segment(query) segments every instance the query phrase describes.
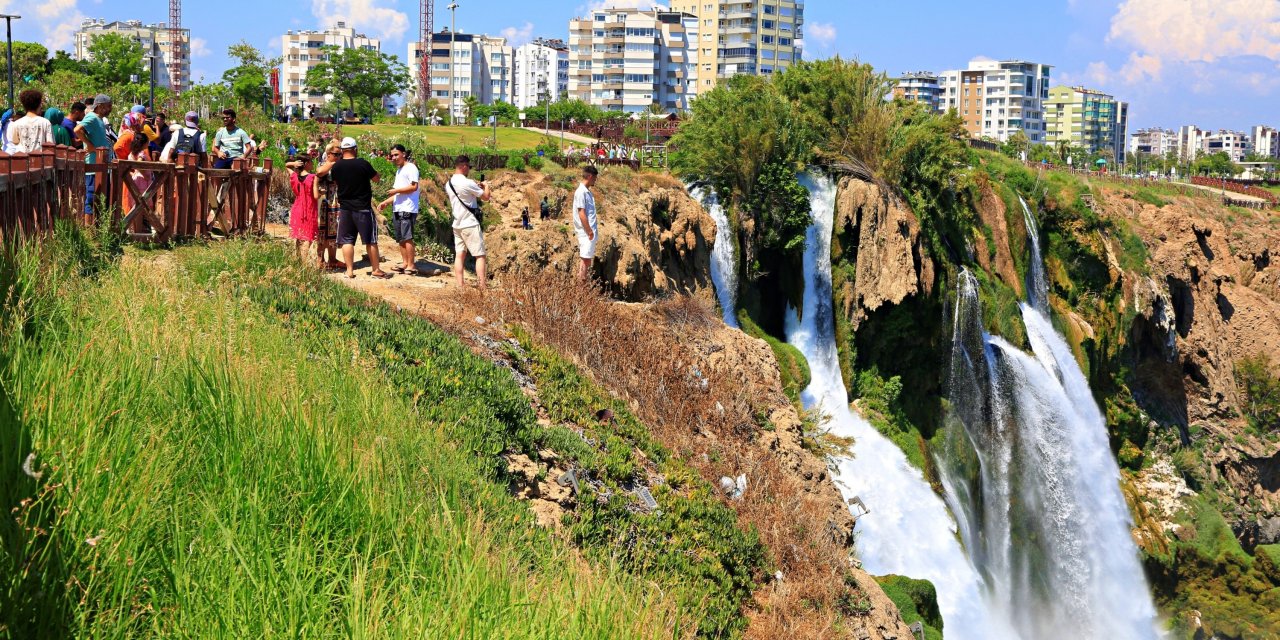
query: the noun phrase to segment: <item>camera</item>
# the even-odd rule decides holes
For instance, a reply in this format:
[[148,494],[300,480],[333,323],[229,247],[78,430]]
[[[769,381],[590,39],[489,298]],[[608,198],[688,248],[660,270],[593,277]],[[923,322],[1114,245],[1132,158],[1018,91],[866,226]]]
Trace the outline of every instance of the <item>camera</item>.
[[479,178],[479,183],[484,183],[486,180],[485,175],[484,173],[480,173]]

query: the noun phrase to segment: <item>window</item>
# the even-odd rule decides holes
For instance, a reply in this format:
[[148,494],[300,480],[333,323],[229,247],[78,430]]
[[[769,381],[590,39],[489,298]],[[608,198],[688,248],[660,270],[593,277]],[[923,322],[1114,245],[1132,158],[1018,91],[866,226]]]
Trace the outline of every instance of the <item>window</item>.
[[762,20],[762,27],[765,29],[770,29],[770,30],[775,28],[775,22],[772,20]]
[[776,39],[772,36],[766,35],[761,37],[764,44],[773,44]]
[[784,46],[790,46],[792,42],[790,38],[779,38],[778,41],[779,45]]
[[774,15],[776,11],[776,7],[769,5],[763,6],[764,14],[769,15]]

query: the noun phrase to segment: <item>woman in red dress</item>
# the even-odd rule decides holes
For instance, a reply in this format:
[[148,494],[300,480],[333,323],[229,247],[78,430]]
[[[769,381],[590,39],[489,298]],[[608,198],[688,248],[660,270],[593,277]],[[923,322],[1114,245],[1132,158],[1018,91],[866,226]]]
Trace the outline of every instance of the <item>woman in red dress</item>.
[[301,257],[304,243],[312,243],[316,246],[318,258],[321,262],[320,267],[324,267],[323,262],[322,245],[316,242],[318,229],[318,209],[314,191],[315,174],[311,173],[312,165],[310,156],[304,154],[297,157],[301,164],[293,167],[290,173],[290,185],[295,198],[290,214],[290,235],[296,242],[296,249]]

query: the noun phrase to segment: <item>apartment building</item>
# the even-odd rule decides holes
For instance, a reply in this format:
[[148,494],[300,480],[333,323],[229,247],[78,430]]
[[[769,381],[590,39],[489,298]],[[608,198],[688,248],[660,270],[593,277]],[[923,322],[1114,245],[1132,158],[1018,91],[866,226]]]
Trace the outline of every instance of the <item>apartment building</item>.
[[698,50],[700,89],[709,89],[717,82],[739,74],[768,75],[791,66],[802,59],[804,5],[802,0],[672,0],[670,10],[695,15],[699,29],[699,37],[695,43]]
[[1145,128],[1137,131],[1130,136],[1128,153],[1133,154],[1140,153],[1164,158],[1171,152],[1176,153],[1178,149],[1178,132],[1172,130],[1159,128]]
[[[155,63],[154,69],[156,86],[168,88],[180,93],[190,88],[190,29],[180,29],[176,39],[166,23],[145,24],[136,20],[108,22],[102,19],[85,19],[76,33],[74,57],[79,60],[91,60],[89,46],[94,37],[111,32],[135,40],[141,44],[145,55],[150,54],[161,56]],[[177,87],[173,84],[175,65],[178,79]],[[144,68],[149,62],[144,58]]]
[[1206,135],[1203,142],[1203,151],[1210,155],[1222,152],[1226,153],[1233,162],[1242,162],[1252,150],[1252,139],[1248,133],[1222,129],[1217,132]]
[[1128,104],[1100,91],[1079,87],[1058,86],[1049,89],[1049,97],[1043,104],[1045,120],[1045,143],[1055,145],[1064,142],[1072,146],[1086,148],[1091,154],[1110,149],[1117,164],[1125,162],[1128,137],[1127,130]]
[[514,49],[514,65],[512,70],[514,99],[513,103],[520,109],[528,109],[540,103],[545,98],[554,101],[568,93],[569,69],[569,51],[567,43],[561,40],[538,39]]
[[1280,130],[1262,125],[1252,126],[1251,132],[1252,150],[1256,155],[1268,158],[1280,158]]
[[955,109],[963,120],[971,136],[1005,141],[1016,131],[1023,131],[1034,145],[1045,142],[1045,125],[1042,102],[1049,97],[1051,65],[1018,60],[999,61],[984,59],[975,59],[969,63],[968,69],[943,71],[939,75],[939,110]]
[[327,59],[323,47],[336,47],[340,49],[357,48],[380,52],[380,41],[357,32],[344,22],[340,21],[324,31],[304,30],[297,31],[289,30],[282,38],[282,58],[280,80],[281,105],[285,107],[293,106],[303,109],[313,105],[326,105],[334,99],[333,95],[320,94],[309,90],[305,84],[308,71]]
[[897,98],[924,103],[932,110],[937,111],[939,107],[941,92],[938,75],[931,72],[913,72],[904,74],[894,80],[893,96]]
[[[479,103],[488,105],[500,101],[512,103],[514,98],[514,51],[505,38],[444,30],[433,34],[430,75],[431,97],[443,105],[451,102],[454,121],[461,122],[467,119],[466,99],[473,96]],[[421,62],[419,42],[412,42],[407,46],[411,69],[418,69]]]
[[1194,125],[1185,125],[1180,127],[1178,131],[1177,148],[1179,159],[1185,162],[1193,161],[1203,154],[1206,140],[1210,132],[1201,129]]
[[654,103],[667,112],[687,110],[698,91],[698,47],[700,28],[696,15],[657,9],[644,11],[632,8],[597,9],[585,17],[570,20],[568,95],[604,109],[635,113],[647,111]]

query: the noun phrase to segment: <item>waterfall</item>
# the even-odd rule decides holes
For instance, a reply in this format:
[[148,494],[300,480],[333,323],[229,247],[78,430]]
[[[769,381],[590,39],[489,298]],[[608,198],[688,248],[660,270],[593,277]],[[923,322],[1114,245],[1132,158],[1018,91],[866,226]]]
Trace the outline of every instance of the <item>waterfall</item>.
[[713,189],[696,186],[688,186],[688,192],[693,198],[702,204],[716,224],[716,235],[712,253],[711,276],[722,311],[725,324],[737,329],[736,304],[738,290],[736,253],[733,231],[726,214]]
[[1023,211],[1031,253],[1030,262],[1028,266],[1027,298],[1029,303],[1043,314],[1048,314],[1048,289],[1040,244],[1041,240],[1037,222],[1024,198],[1018,197]]
[[1025,203],[1032,256],[1030,303],[1020,307],[1032,354],[983,332],[977,282],[966,270],[960,277],[954,320],[946,442],[939,463],[950,505],[958,517],[961,537],[989,587],[988,599],[1024,638],[1102,638],[1128,640],[1157,638],[1155,611],[1130,531],[1131,519],[1119,485],[1120,473],[1109,447],[1105,420],[1071,351],[1047,319],[1045,291],[1035,274],[1043,275],[1038,234]]
[[831,419],[826,426],[837,436],[854,438],[853,458],[839,459],[833,476],[846,500],[858,496],[870,511],[858,519],[856,528],[858,555],[865,569],[875,575],[897,574],[931,581],[935,586],[948,640],[986,639],[999,640],[1016,637],[988,608],[982,579],[966,556],[957,537],[956,526],[945,505],[916,468],[910,465],[904,453],[851,409],[838,362],[831,281],[830,245],[835,203],[835,185],[825,176],[804,174],[800,180],[810,192],[813,220],[806,237],[803,308],[798,318],[794,308],[787,318],[786,331],[789,343],[798,348],[808,360],[813,380],[801,397],[807,408],[817,407]]

